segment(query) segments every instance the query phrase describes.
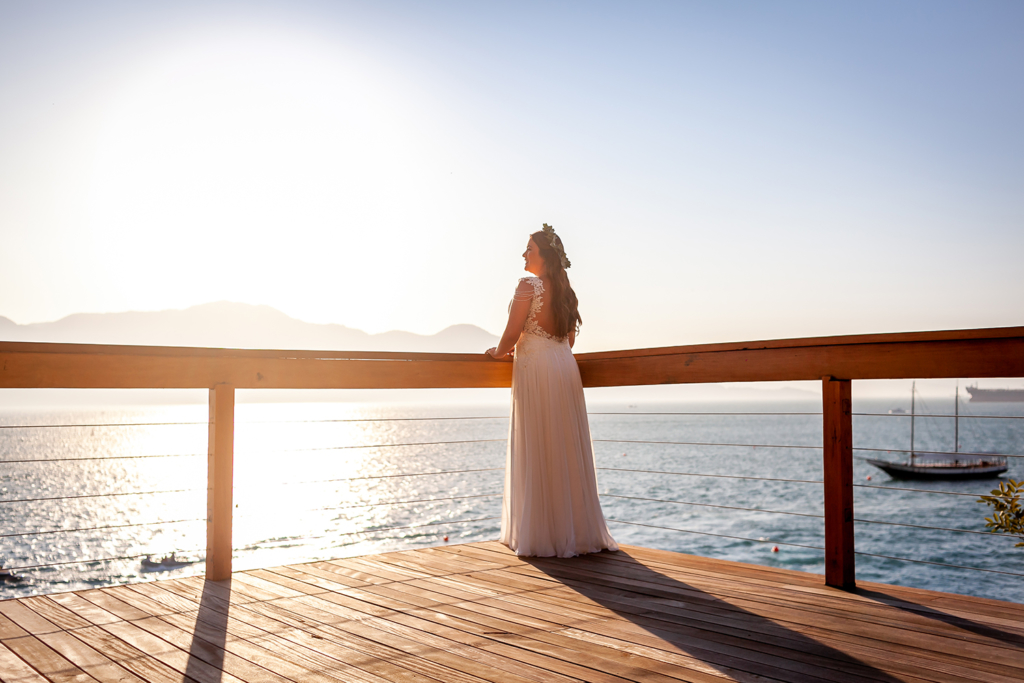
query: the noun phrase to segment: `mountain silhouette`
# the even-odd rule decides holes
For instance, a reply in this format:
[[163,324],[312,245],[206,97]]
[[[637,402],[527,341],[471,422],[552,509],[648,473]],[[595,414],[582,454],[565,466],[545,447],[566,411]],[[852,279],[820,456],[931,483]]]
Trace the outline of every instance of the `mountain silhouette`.
[[481,352],[497,343],[498,337],[476,326],[467,324],[453,325],[433,335],[423,335],[402,331],[392,331],[375,334],[337,324],[312,324],[293,318],[269,306],[217,301],[180,310],[86,314],[74,314],[53,322],[20,325],[0,315],[0,341],[20,341],[242,348],[430,352]]

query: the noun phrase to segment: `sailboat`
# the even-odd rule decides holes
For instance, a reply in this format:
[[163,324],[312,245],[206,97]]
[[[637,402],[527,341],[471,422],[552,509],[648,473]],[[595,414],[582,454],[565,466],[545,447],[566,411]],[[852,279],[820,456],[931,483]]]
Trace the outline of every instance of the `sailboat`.
[[955,399],[955,448],[953,453],[927,452],[917,452],[914,447],[916,381],[912,386],[911,421],[911,436],[910,457],[908,462],[902,463],[873,459],[865,459],[868,463],[881,469],[894,478],[902,479],[937,480],[994,478],[1007,471],[1007,458],[994,455],[982,454],[963,454],[959,452],[959,389],[957,384]]

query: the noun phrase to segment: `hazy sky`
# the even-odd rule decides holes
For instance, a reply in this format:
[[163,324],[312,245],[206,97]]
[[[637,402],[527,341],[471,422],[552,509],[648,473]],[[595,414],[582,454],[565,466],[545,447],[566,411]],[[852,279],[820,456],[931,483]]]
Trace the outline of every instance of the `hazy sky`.
[[0,2],[0,314],[20,323],[54,320],[70,313],[179,308],[220,299],[267,304],[306,321],[340,323],[374,332],[397,328],[430,334],[457,322],[501,332],[528,233],[550,222],[564,238],[585,325],[577,349],[588,350],[762,338],[1024,324],[1024,5],[1020,2],[432,2]]

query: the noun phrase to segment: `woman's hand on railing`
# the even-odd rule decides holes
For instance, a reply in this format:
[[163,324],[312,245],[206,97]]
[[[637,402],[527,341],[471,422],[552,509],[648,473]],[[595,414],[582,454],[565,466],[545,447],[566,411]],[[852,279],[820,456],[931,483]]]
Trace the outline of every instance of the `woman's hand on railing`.
[[497,347],[490,347],[485,353],[493,358],[500,360],[508,360],[513,358],[513,351],[510,351],[504,354],[499,355]]

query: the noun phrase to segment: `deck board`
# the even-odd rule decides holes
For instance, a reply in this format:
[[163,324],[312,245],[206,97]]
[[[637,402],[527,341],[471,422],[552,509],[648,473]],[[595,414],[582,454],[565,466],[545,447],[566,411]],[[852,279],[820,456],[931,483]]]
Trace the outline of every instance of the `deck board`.
[[426,683],[566,683],[570,681],[818,682],[963,681],[1007,683],[1024,679],[1024,605],[865,582],[854,593],[828,588],[817,575],[635,547],[567,560],[519,558],[494,541],[399,552],[239,572],[223,583],[190,577],[0,602],[0,680],[22,682],[279,683],[340,681]]

